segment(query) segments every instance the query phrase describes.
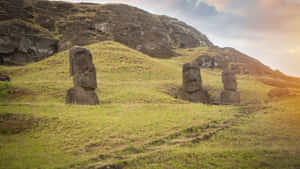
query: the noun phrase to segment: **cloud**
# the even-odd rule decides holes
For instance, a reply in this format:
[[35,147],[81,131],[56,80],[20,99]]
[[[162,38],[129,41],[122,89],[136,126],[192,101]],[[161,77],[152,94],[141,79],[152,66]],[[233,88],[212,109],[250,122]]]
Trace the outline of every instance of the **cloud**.
[[207,4],[215,7],[219,14],[210,23],[215,23],[214,26],[209,28],[211,30],[206,30],[208,34],[214,41],[223,46],[232,46],[255,57],[274,68],[279,69],[290,74],[300,76],[300,68],[294,63],[299,63],[300,59],[300,32],[300,3],[296,0],[257,0],[202,0]]

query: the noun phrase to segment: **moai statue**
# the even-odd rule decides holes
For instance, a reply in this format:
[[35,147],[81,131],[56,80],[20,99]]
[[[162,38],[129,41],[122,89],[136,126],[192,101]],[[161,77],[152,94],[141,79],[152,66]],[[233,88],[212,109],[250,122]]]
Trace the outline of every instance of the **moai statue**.
[[209,97],[208,92],[203,89],[202,85],[202,81],[201,77],[199,64],[198,64],[194,62],[190,62],[183,65],[183,98],[190,101],[195,102],[209,103]]
[[95,90],[97,87],[96,72],[95,67],[92,60],[92,56],[89,50],[85,48],[77,46],[75,46],[70,49],[70,75],[74,77],[73,78],[74,87],[68,90],[66,99],[66,103],[68,104],[91,105],[95,105],[99,104],[99,101],[97,95],[96,96]]
[[232,71],[226,70],[222,73],[222,81],[224,85],[224,89],[221,94],[221,103],[224,104],[239,104],[240,102],[240,94],[237,90],[237,82],[235,74]]

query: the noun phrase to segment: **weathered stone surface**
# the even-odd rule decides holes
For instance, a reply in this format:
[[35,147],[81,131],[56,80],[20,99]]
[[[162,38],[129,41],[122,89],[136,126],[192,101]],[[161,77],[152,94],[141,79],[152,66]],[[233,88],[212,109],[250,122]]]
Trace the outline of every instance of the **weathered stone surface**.
[[222,81],[224,85],[224,89],[226,90],[235,91],[237,90],[237,82],[236,77],[234,73],[230,71],[224,71],[222,74]]
[[[153,57],[164,58],[170,58],[178,55],[172,50],[174,47],[183,48],[206,46],[213,46],[206,36],[197,30],[186,24],[176,19],[165,16],[154,15],[135,7],[122,4],[103,4],[81,3],[72,3],[42,0],[0,0],[0,21],[6,21],[14,19],[19,19],[51,32],[56,32],[59,39],[59,43],[58,47],[59,51],[70,49],[73,45],[78,45],[82,46],[106,40],[113,40],[138,50]],[[18,53],[18,56],[27,57],[29,52],[28,51],[22,55]],[[18,34],[19,39],[23,34]],[[0,24],[1,27],[6,24]]]
[[9,76],[0,74],[0,81],[10,81],[10,77]]
[[39,25],[49,30],[50,31],[55,31],[55,20],[49,16],[45,15],[41,15],[43,14],[39,15],[36,19],[36,22],[40,24]]
[[73,80],[74,86],[73,88],[68,90],[66,99],[66,103],[69,104],[95,105],[100,103],[99,102],[98,98],[94,90],[97,88],[96,71],[95,67],[92,60],[92,56],[89,50],[85,48],[77,46],[75,46],[71,48],[70,53],[70,75],[73,76]]
[[89,50],[85,48],[77,46],[74,46],[70,51],[70,72],[71,76],[74,76],[73,81],[75,86],[80,86],[86,88],[97,89],[96,72],[95,67],[92,60],[92,56]]
[[99,104],[98,96],[96,94],[94,90],[88,90],[84,88],[80,87],[73,87],[67,91],[66,103],[68,104],[72,104],[89,105],[95,105]]
[[87,48],[84,48],[79,46],[75,46],[71,48],[70,53],[70,73],[72,76],[78,73],[83,73],[89,70],[89,69],[94,67],[92,59],[92,56],[90,52]]
[[232,71],[237,74],[247,74],[256,75],[263,76],[261,75],[268,76],[272,75],[271,76],[275,75],[273,70],[267,66],[263,64],[257,60],[238,51],[232,48],[227,47],[223,48],[217,47],[218,46],[213,46],[208,48],[206,53],[199,56],[196,58],[195,62],[199,63],[200,67],[203,68],[216,68],[225,70],[229,68]]
[[202,90],[202,81],[200,71],[200,67],[196,64],[194,62],[190,62],[183,65],[183,90],[187,92],[193,92],[197,91]]
[[240,93],[236,91],[224,90],[223,90],[221,94],[221,103],[224,104],[239,104],[240,102]]
[[19,19],[23,19],[28,20],[32,18],[33,18],[33,11],[31,5],[33,3],[29,2],[32,0],[0,0],[0,21],[5,20],[14,19],[18,18]]
[[228,70],[227,70],[222,73],[222,81],[224,85],[224,89],[221,94],[221,103],[224,104],[239,104],[240,102],[240,95],[238,91],[237,90],[237,81],[235,75],[232,71]]
[[222,62],[218,60],[217,61],[215,57],[205,54],[203,55],[202,55],[197,58],[196,58],[194,62],[198,64],[201,68],[224,68],[221,66],[226,64]]
[[[173,51],[174,48],[182,48],[207,47],[205,54],[199,56],[200,66],[207,68],[219,68],[224,69],[230,64],[234,64],[232,68],[236,74],[249,74],[257,76],[266,76],[280,78],[289,81],[290,77],[280,73],[277,73],[257,60],[238,51],[232,48],[221,48],[213,45],[204,34],[190,26],[176,19],[166,16],[154,15],[150,13],[134,7],[122,4],[69,3],[56,1],[38,0],[0,0],[0,34],[1,40],[8,43],[4,45],[0,45],[0,64],[20,64],[38,61],[52,55],[52,53],[69,49],[74,45],[78,45],[82,46],[107,40],[114,40],[146,54],[152,57],[167,58],[179,55]],[[35,42],[37,37],[46,37],[58,40],[48,47],[41,53],[36,51],[38,42]],[[28,50],[18,50],[22,38],[29,42]],[[23,22],[23,24],[11,24],[12,21],[17,22]]]
[[209,97],[208,92],[203,89],[202,86],[202,81],[201,77],[200,68],[197,63],[191,62],[183,65],[183,99],[195,102],[209,103]]
[[74,75],[73,81],[75,86],[80,86],[84,88],[96,89],[97,88],[96,73],[95,67],[91,67],[90,69],[85,72],[81,73],[78,73]]
[[16,21],[8,21],[5,25],[1,25],[0,30],[0,64],[11,65],[15,65],[38,61],[50,56],[57,52],[58,41],[52,38],[50,34],[48,34],[26,22],[22,21],[14,20]]
[[210,102],[210,98],[208,92],[206,90],[202,89],[201,91],[191,92],[193,93],[185,92],[183,94],[183,99],[186,100],[193,102],[201,102],[207,104],[211,103]]

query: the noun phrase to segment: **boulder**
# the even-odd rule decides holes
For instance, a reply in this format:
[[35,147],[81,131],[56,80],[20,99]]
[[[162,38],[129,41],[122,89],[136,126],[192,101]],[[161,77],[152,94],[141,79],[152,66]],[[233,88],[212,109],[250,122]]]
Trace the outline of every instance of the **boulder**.
[[224,85],[224,89],[226,90],[235,91],[237,90],[237,81],[235,75],[232,71],[224,71],[222,74],[222,81]]
[[93,105],[95,105],[99,104],[99,101],[97,96],[94,90],[97,88],[96,70],[92,60],[92,56],[90,51],[87,49],[82,47],[76,46],[75,46],[71,48],[70,53],[70,75],[74,77],[73,78],[74,87],[68,90],[66,99],[66,103],[69,104]]
[[0,74],[0,81],[10,81],[10,77],[9,76]]
[[58,41],[53,38],[51,34],[43,31],[24,21],[16,20],[8,21],[8,22],[0,27],[0,64],[11,65],[21,65],[27,63],[39,61],[52,55],[57,52]]
[[209,54],[203,54],[196,58],[194,62],[195,62],[202,68],[223,68],[222,66],[226,64],[224,63],[220,63],[220,61],[216,59],[216,57],[208,55]]
[[200,68],[198,64],[194,62],[190,62],[183,65],[183,99],[190,101],[195,102],[209,103],[209,97],[208,92],[203,89],[202,85],[202,81],[201,77]]
[[240,93],[236,91],[224,90],[223,90],[221,94],[221,103],[226,105],[229,104],[239,104],[240,102]]

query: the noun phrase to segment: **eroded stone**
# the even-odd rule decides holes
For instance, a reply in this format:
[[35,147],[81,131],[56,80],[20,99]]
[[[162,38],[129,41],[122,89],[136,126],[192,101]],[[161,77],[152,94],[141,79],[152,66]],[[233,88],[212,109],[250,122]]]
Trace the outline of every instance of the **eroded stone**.
[[208,92],[203,89],[202,85],[202,81],[201,77],[200,68],[198,64],[194,62],[190,62],[183,65],[183,98],[190,101],[195,102],[209,103],[209,97]]
[[234,73],[230,71],[224,71],[222,74],[222,81],[224,85],[224,89],[226,90],[235,91],[237,90],[237,82],[236,77]]
[[73,78],[74,87],[68,90],[66,99],[66,103],[69,104],[95,105],[100,103],[99,102],[98,98],[94,90],[97,88],[96,70],[92,60],[92,57],[91,52],[87,49],[82,47],[76,46],[75,46],[71,48],[70,53],[70,75],[74,77]]
[[224,90],[223,90],[221,94],[221,100],[222,104],[239,104],[240,102],[240,93],[236,91]]
[[234,72],[227,70],[222,73],[222,81],[224,85],[224,89],[221,94],[221,103],[224,104],[239,104],[240,102],[240,94],[237,90],[237,82],[236,77],[234,73]]
[[99,104],[98,96],[96,94],[94,90],[92,90],[88,89],[88,90],[81,87],[73,87],[67,91],[66,103],[68,104],[72,104],[89,105],[95,105]]

